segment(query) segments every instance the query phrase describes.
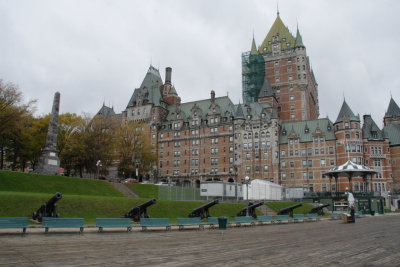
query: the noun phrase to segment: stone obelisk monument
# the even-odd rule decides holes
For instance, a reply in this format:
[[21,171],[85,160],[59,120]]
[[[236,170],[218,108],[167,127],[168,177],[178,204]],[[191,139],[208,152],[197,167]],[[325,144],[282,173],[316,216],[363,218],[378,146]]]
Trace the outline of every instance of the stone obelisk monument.
[[58,121],[59,114],[60,96],[60,92],[55,92],[51,115],[50,122],[47,135],[46,144],[42,150],[42,154],[39,160],[38,166],[35,171],[36,173],[45,174],[58,174],[60,169],[60,161],[58,157],[57,143]]

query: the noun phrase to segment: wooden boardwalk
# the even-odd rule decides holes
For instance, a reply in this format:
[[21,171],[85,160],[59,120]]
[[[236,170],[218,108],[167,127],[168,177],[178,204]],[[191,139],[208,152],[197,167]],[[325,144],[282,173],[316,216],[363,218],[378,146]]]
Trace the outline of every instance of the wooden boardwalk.
[[164,266],[354,266],[400,266],[400,215],[388,215],[358,219],[355,224],[345,224],[340,221],[324,220],[317,222],[283,224],[236,228],[230,228],[225,231],[213,230],[155,231],[144,232],[134,231],[129,233],[118,230],[109,230],[103,233],[97,233],[95,228],[85,229],[85,233],[80,235],[75,231],[43,233],[43,229],[29,229],[25,237],[15,230],[0,231],[0,266]]

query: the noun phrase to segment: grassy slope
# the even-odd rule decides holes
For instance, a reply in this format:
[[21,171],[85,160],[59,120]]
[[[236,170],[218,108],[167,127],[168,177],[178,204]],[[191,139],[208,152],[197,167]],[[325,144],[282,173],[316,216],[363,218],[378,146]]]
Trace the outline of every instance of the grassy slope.
[[123,195],[110,184],[104,181],[59,176],[31,174],[25,173],[6,171],[0,171],[0,191],[28,192],[33,193],[45,193],[54,194],[57,192],[61,192],[62,194],[83,195],[94,195],[116,197],[122,197]]
[[[94,224],[95,218],[108,217],[121,217],[133,207],[152,198],[157,197],[158,193],[158,186],[152,185],[130,184],[134,189],[142,198],[136,199],[126,198],[109,183],[102,181],[77,178],[54,176],[41,175],[4,171],[0,171],[0,217],[14,216],[19,217],[28,217],[57,192],[63,193],[63,198],[57,202],[58,207],[57,210],[61,217],[84,217],[87,224]],[[187,217],[190,212],[195,208],[207,203],[205,202],[167,201],[158,200],[156,204],[149,207],[148,212],[151,217],[166,217],[171,219],[174,223],[177,217]],[[246,204],[236,204],[222,203],[214,206],[210,210],[211,216],[223,216],[234,217]]]
[[298,204],[303,204],[301,207],[294,209],[294,213],[297,214],[307,214],[311,210],[313,206],[309,204],[305,203],[293,202],[269,202],[265,204],[272,209],[277,212],[281,209],[284,208]]
[[[121,217],[133,207],[148,200],[149,199],[133,199],[121,197],[105,197],[93,196],[71,195],[65,195],[57,204],[57,210],[61,217],[80,217],[85,218],[86,223],[90,224],[94,224],[95,218],[108,217]],[[12,216],[19,217],[28,217],[42,205],[47,200],[53,195],[48,194],[12,192],[0,192],[0,217]],[[165,217],[170,218],[173,223],[177,217],[187,217],[190,212],[195,208],[205,203],[202,202],[165,201],[156,201],[158,202],[148,208],[148,214],[152,217]],[[244,207],[244,204],[237,204],[221,203],[211,208],[210,213],[214,216],[225,216],[232,217]]]

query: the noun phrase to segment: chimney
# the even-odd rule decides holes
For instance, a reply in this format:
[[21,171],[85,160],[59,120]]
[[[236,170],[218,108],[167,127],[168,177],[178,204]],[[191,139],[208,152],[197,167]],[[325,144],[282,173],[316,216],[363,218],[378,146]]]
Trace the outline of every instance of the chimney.
[[215,91],[213,90],[211,90],[211,102],[215,102]]
[[167,84],[171,84],[171,77],[172,69],[171,67],[167,67],[166,70],[165,83]]

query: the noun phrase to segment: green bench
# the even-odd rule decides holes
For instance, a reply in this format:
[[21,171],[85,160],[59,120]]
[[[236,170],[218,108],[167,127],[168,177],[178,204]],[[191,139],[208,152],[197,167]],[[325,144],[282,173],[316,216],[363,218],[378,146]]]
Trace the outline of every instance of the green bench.
[[218,217],[208,217],[207,220],[207,222],[210,226],[210,228],[215,228],[216,226],[220,226],[219,225]]
[[246,224],[255,225],[255,223],[252,216],[236,216],[238,217],[234,217],[234,222],[232,222],[236,224],[236,226],[241,226]]
[[192,217],[190,218],[177,218],[177,225],[179,226],[179,230],[183,230],[185,226],[198,226],[200,231],[200,229],[204,229],[204,225],[202,222],[200,217]]
[[293,214],[293,221],[296,222],[304,222],[305,218],[304,214]]
[[96,218],[96,227],[100,228],[99,229],[98,231],[101,232],[104,230],[102,229],[106,227],[115,228],[126,227],[128,232],[129,232],[132,230],[131,219],[129,218]]
[[310,221],[318,221],[320,219],[318,215],[319,214],[313,213],[309,213],[311,214],[307,214],[307,220]]
[[23,229],[23,233],[25,233],[28,226],[28,218],[24,217],[1,217],[0,220],[0,228],[21,228]]
[[142,230],[147,230],[148,227],[166,227],[166,230],[170,230],[171,228],[171,226],[168,218],[140,218],[140,225],[142,228]]
[[277,215],[275,219],[278,223],[281,223],[285,221],[290,222],[292,221],[292,217],[291,217],[288,215]]
[[82,233],[84,229],[84,219],[82,218],[61,218],[47,217],[43,217],[42,220],[42,224],[45,229],[45,233],[47,233],[50,227],[51,228],[78,228],[80,229],[80,233]]
[[272,223],[270,224],[274,223],[274,220],[272,216],[268,215],[260,215],[262,216],[257,216],[257,222],[259,222],[259,224],[268,223]]

